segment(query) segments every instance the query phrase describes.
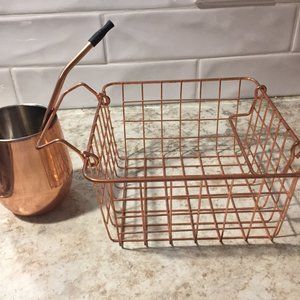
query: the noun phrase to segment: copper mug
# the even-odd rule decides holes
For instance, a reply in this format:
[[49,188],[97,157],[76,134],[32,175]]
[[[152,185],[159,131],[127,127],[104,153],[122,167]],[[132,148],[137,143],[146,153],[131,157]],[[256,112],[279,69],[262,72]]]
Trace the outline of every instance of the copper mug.
[[58,204],[68,193],[72,179],[72,166],[67,146],[80,155],[85,164],[98,164],[98,157],[92,153],[81,151],[64,139],[57,115],[57,111],[64,97],[75,88],[82,87],[93,93],[100,102],[103,96],[84,83],[80,83],[61,94],[61,90],[67,75],[74,66],[94,47],[101,41],[108,31],[114,27],[113,22],[109,21],[94,34],[85,46],[63,70],[58,79],[50,101],[47,108],[42,106],[32,104],[11,106],[0,108],[0,203],[17,215],[27,216],[45,213]]
[[[58,108],[65,95],[75,88],[64,92],[56,103],[47,120],[44,127],[42,125],[47,109],[46,107],[33,104],[16,105],[0,108],[0,202],[16,215],[29,216],[45,213],[53,208],[62,201],[69,191],[72,179],[72,165],[67,146],[77,152],[85,163],[98,164],[98,157],[92,153],[81,151],[64,139],[61,127],[57,115]],[[80,83],[74,88],[81,86],[91,89],[87,84]],[[97,94],[100,100],[101,96]]]
[[[41,106],[28,104],[30,105],[17,105],[0,108],[0,202],[15,214],[27,216],[44,213],[52,208],[62,200],[68,194],[72,179],[72,166],[68,151],[64,145],[57,143],[51,146],[37,151],[36,145],[41,133],[41,127],[46,110],[46,108]],[[56,115],[50,126],[44,135],[43,139],[50,141],[58,138],[62,139],[63,135],[58,118]]]

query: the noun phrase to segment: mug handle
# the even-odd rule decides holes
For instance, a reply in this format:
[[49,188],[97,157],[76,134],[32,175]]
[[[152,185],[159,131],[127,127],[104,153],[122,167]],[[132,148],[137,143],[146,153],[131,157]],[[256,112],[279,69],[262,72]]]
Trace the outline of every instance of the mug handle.
[[41,134],[37,141],[36,148],[39,150],[55,143],[60,143],[64,144],[80,155],[80,156],[84,162],[91,157],[95,160],[91,165],[97,165],[99,161],[98,157],[94,154],[90,152],[80,150],[70,143],[64,139],[60,138],[55,139],[49,142],[42,144],[42,140],[44,137],[46,132],[50,127],[56,115],[58,109],[62,101],[67,94],[77,88],[81,86],[85,88],[90,92],[95,95],[98,101],[103,101],[105,98],[108,105],[109,101],[109,97],[97,92],[85,83],[80,83],[72,87],[64,92],[65,93],[60,94],[62,87],[65,81],[66,77],[71,70],[88,52],[100,42],[104,37],[114,26],[114,25],[110,20],[93,35],[85,46],[62,71],[58,79],[46,111],[43,120],[41,130]]
[[85,83],[82,82],[75,85],[61,94],[61,95],[53,107],[44,127],[43,128],[41,134],[38,139],[36,146],[35,148],[39,150],[56,143],[61,143],[65,145],[74,151],[82,158],[83,162],[90,157],[94,159],[92,166],[98,165],[99,161],[98,156],[93,153],[79,150],[79,149],[64,139],[62,138],[58,138],[48,142],[42,144],[42,141],[45,135],[47,130],[50,128],[52,123],[61,104],[65,96],[72,91],[80,87],[82,87],[86,89],[94,95],[100,103],[104,103],[104,98],[106,106],[110,101],[109,97],[101,93],[97,93],[95,90]]

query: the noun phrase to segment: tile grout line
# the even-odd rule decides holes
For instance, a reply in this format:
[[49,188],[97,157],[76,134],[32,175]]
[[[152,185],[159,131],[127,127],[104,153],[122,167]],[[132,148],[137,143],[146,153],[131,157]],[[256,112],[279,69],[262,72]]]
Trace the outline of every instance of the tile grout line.
[[298,25],[298,21],[300,17],[299,8],[297,5],[294,19],[294,25],[292,31],[291,37],[291,41],[289,51],[293,53],[294,53],[293,51],[296,41],[297,37],[296,32],[297,34],[297,30],[299,30]]
[[54,11],[45,12],[32,12],[14,13],[4,14],[0,13],[0,18],[19,17],[27,17],[31,16],[36,17],[40,16],[43,17],[51,16],[76,15],[87,15],[98,14],[100,13],[104,15],[107,14],[124,14],[132,12],[136,13],[153,12],[166,11],[171,10],[169,11],[186,10],[200,10],[194,5],[187,6],[170,6],[166,7],[148,8],[135,8],[113,9],[109,9],[103,10],[99,9],[83,11],[62,11],[58,12]]
[[197,59],[195,60],[212,59],[235,58],[253,57],[264,56],[271,56],[282,55],[286,54],[287,55],[300,54],[300,51],[294,52],[291,53],[289,50],[285,51],[271,52],[266,53],[262,52],[260,53],[240,54],[234,55],[228,54],[230,55],[214,56],[193,57],[182,57],[170,58],[164,57],[152,60],[151,59],[139,60],[131,60],[113,61],[109,63],[131,63],[154,62],[167,61],[186,60],[190,60]]
[[[102,41],[103,45],[103,54],[105,62],[104,66],[105,65],[109,64],[108,63],[108,53],[107,44],[106,37],[104,37]],[[103,14],[99,14],[100,24],[101,27],[104,26],[104,16]]]
[[12,68],[9,68],[9,72],[11,80],[12,80],[12,84],[14,92],[15,98],[17,100],[17,104],[21,104],[20,96],[18,90],[17,92],[17,87],[14,76],[13,76],[12,72]]
[[[277,52],[269,53],[251,54],[227,56],[208,57],[204,57],[198,58],[200,57],[177,58],[164,59],[152,60],[136,60],[120,61],[116,61],[104,63],[96,63],[98,62],[90,63],[80,63],[75,67],[94,66],[99,66],[120,65],[133,64],[152,63],[173,62],[195,60],[203,61],[201,60],[220,59],[225,59],[248,58],[254,58],[267,56],[272,57],[272,56],[283,55],[292,56],[300,54],[300,52],[291,52],[288,51],[284,52]],[[21,66],[16,65],[10,66],[12,65],[4,65],[0,66],[0,68],[14,68],[18,69],[31,68],[55,68],[65,66],[66,61],[64,64],[59,64],[37,65],[19,65]]]
[[[195,75],[195,79],[199,79],[199,70],[198,72],[200,65],[200,59],[197,59],[196,62]],[[196,100],[197,96],[197,92],[198,86],[199,85],[195,84],[194,91],[194,97]]]

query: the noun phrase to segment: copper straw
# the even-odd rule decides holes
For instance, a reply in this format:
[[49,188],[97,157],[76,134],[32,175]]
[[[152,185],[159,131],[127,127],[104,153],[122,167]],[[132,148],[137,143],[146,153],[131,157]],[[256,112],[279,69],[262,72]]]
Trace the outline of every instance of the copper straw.
[[62,71],[56,83],[53,93],[49,102],[47,110],[45,114],[42,126],[43,129],[46,125],[47,121],[52,113],[57,102],[62,88],[66,78],[69,73],[87,53],[101,41],[108,31],[114,27],[114,24],[110,21],[108,21],[105,25],[92,36],[89,40],[89,41],[84,47]]

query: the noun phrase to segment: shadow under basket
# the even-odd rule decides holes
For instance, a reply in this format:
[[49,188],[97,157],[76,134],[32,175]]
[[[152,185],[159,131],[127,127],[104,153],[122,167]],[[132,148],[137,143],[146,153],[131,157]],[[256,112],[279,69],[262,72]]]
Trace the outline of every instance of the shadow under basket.
[[[120,82],[107,84],[97,96],[99,101],[91,131],[87,151],[98,155],[99,161],[98,165],[93,164],[86,158],[83,170],[85,177],[92,181],[96,190],[102,216],[110,239],[122,245],[128,242],[142,242],[146,246],[156,245],[159,241],[173,245],[177,241],[192,241],[200,244],[202,240],[216,240],[220,242],[230,239],[241,239],[245,241],[256,238],[266,238],[271,240],[278,235],[284,220],[299,177],[299,140],[277,109],[266,93],[266,88],[252,78],[227,78],[136,82]],[[109,107],[110,98],[113,102],[121,101],[122,106],[111,111]],[[122,120],[114,118],[118,109]]]

